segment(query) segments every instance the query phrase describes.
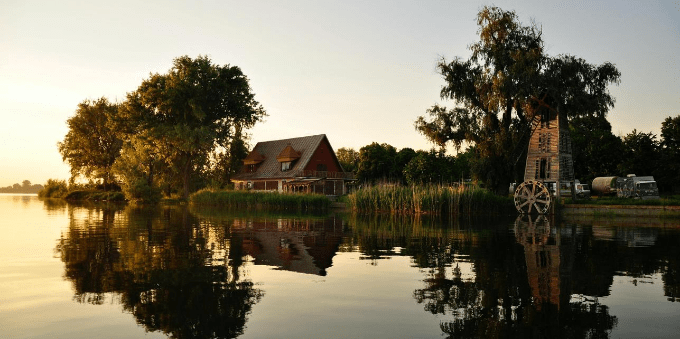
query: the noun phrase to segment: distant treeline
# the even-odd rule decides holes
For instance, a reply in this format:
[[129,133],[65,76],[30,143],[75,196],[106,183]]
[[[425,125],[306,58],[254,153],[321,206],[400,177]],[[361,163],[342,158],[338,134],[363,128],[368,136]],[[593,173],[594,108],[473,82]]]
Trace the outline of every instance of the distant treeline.
[[0,193],[10,193],[31,194],[36,194],[45,187],[39,184],[33,184],[28,180],[23,180],[22,184],[16,183],[13,185],[0,188]]

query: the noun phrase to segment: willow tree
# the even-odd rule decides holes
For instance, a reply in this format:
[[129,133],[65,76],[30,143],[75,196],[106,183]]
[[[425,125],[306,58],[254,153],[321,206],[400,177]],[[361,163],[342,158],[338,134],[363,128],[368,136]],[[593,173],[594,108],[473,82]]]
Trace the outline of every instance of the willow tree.
[[438,64],[438,69],[445,81],[440,93],[441,99],[454,101],[454,108],[448,108],[437,104],[427,110],[427,116],[419,116],[415,123],[416,129],[432,142],[444,149],[450,143],[458,150],[465,144],[474,145],[477,155],[473,164],[474,174],[497,193],[506,193],[509,182],[524,172],[524,160],[531,130],[531,122],[534,116],[544,110],[563,113],[569,118],[592,115],[604,116],[614,103],[614,98],[608,93],[608,84],[619,82],[620,74],[613,64],[607,62],[597,66],[589,64],[582,59],[568,55],[552,57],[545,54],[541,28],[535,22],[524,26],[518,19],[514,11],[505,11],[497,7],[484,7],[477,15],[479,41],[470,45],[471,55],[467,61],[457,57],[448,63],[444,58]]
[[174,59],[173,67],[165,74],[153,74],[140,85],[136,91],[128,94],[127,99],[122,108],[123,123],[129,136],[142,139],[155,147],[154,153],[175,173],[175,180],[182,183],[183,198],[187,198],[189,193],[192,173],[199,173],[208,162],[211,152],[216,148],[226,145],[233,139],[236,127],[246,129],[251,127],[266,115],[265,111],[255,99],[247,78],[239,67],[227,65],[223,66],[214,65],[208,57],[203,56],[193,59],[187,56]]

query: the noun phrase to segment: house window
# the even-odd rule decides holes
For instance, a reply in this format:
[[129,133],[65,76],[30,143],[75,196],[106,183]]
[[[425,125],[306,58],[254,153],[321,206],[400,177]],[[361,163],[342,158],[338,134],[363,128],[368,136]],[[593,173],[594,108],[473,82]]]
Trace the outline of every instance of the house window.
[[292,161],[291,163],[290,161],[288,162],[282,162],[281,165],[281,171],[285,172],[286,171],[290,170]]
[[327,171],[327,166],[324,164],[317,164],[317,169],[315,170],[320,171]]
[[252,173],[256,171],[256,165],[254,164],[249,164],[247,168],[247,172]]

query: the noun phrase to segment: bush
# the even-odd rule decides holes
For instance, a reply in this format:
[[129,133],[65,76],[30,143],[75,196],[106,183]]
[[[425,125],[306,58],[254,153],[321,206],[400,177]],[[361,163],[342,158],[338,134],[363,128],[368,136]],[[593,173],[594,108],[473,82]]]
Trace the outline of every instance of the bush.
[[123,192],[126,199],[131,201],[143,203],[156,203],[160,201],[161,197],[161,190],[158,188],[150,186],[144,178],[138,178],[129,182],[124,182],[122,186]]
[[64,198],[68,193],[68,186],[65,180],[48,179],[47,183],[44,186],[42,190],[37,193],[40,198]]

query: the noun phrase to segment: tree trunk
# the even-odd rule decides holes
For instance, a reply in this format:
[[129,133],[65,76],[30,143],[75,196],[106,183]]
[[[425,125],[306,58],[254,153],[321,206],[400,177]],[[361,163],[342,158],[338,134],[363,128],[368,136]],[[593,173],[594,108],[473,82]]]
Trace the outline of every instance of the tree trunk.
[[182,176],[183,182],[183,198],[186,202],[188,199],[190,187],[190,166],[191,162],[189,157],[188,156],[183,166],[182,172],[183,172]]

